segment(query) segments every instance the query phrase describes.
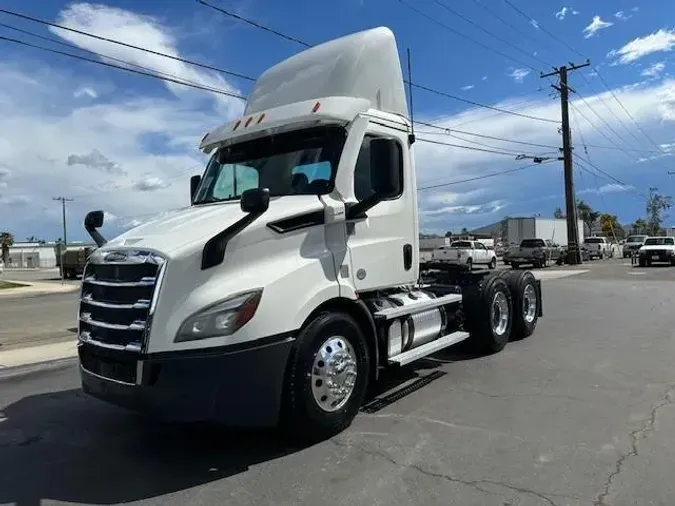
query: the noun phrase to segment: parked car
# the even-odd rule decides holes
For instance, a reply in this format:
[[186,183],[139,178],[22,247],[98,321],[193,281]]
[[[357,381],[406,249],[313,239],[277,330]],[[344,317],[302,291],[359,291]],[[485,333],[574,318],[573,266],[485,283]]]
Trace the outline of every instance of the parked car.
[[637,253],[644,243],[648,236],[646,235],[631,235],[627,237],[625,242],[622,247],[622,254],[623,258],[628,258]]
[[449,246],[443,246],[435,250],[432,254],[433,261],[461,265],[470,268],[474,265],[487,265],[493,270],[496,266],[497,260],[495,251],[486,247],[485,245],[478,241],[461,240],[452,242]]
[[584,244],[588,251],[591,259],[594,258],[604,259],[606,257],[610,258],[613,257],[613,250],[611,245],[608,240],[604,237],[590,237],[585,239]]
[[518,247],[511,248],[505,257],[504,262],[511,265],[513,268],[517,268],[521,265],[526,264],[536,267],[545,267],[548,263],[553,262],[559,265],[562,263],[562,249],[556,244],[551,241],[537,238],[538,239],[524,239]]
[[675,238],[671,237],[648,237],[640,248],[639,251],[639,267],[651,266],[655,262],[665,262],[675,266]]

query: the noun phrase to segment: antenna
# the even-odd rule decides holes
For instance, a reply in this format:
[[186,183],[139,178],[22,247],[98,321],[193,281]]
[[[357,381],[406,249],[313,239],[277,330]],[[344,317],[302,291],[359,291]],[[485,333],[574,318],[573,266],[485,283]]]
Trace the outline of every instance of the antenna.
[[413,95],[413,90],[411,70],[411,57],[410,48],[407,48],[407,68],[409,91],[410,114],[411,126],[411,134],[409,134],[409,144],[411,145],[415,143],[414,122]]

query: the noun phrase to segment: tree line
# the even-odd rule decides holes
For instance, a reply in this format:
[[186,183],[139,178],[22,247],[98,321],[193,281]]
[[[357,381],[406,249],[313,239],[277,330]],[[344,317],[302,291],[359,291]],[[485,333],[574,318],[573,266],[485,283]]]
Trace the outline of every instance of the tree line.
[[[631,234],[660,235],[665,235],[666,231],[663,225],[668,216],[666,213],[673,205],[672,197],[664,195],[658,192],[658,188],[650,187],[646,201],[645,210],[646,214],[644,218],[638,218],[631,223],[629,227]],[[593,233],[599,224],[602,235],[619,239],[623,238],[625,234],[625,229],[620,223],[617,216],[609,213],[603,213],[593,209],[586,201],[576,199],[577,216],[584,224],[589,233]],[[560,219],[566,218],[561,208],[555,208],[554,217]]]

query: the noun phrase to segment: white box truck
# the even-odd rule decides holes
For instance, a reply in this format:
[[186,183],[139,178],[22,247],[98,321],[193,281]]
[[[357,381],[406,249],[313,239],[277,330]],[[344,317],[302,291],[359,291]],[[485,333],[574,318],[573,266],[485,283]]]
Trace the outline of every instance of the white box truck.
[[464,340],[487,352],[498,352],[511,340],[531,335],[541,314],[541,284],[527,271],[499,273],[454,271],[442,266],[420,265],[416,175],[412,146],[415,141],[408,112],[396,41],[389,28],[377,28],[337,39],[301,52],[261,74],[248,98],[244,116],[213,130],[201,139],[200,149],[211,156],[202,175],[190,179],[191,205],[128,231],[107,242],[98,229],[103,225],[103,211],[89,212],[84,226],[100,247],[90,256],[82,283],[78,330],[80,374],[84,391],[108,402],[170,420],[208,421],[237,426],[282,426],[290,435],[313,440],[346,428],[358,412],[368,388],[384,368],[399,367]]
[[[507,239],[509,246],[518,246],[522,240],[529,239],[544,239],[565,247],[568,245],[567,226],[565,219],[552,219],[536,217],[518,217],[516,218],[509,218],[507,222]],[[578,220],[578,243],[580,246],[583,242],[583,233],[584,229],[582,220]]]

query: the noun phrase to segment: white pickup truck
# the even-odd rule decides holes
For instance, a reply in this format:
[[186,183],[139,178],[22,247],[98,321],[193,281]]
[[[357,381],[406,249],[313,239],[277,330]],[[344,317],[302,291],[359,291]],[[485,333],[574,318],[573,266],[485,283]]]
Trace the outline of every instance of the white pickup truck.
[[466,266],[469,270],[474,265],[486,265],[491,269],[496,268],[497,259],[495,251],[488,248],[479,241],[461,240],[452,242],[449,246],[443,246],[435,250],[432,255],[435,262],[442,262]]
[[639,267],[651,266],[652,262],[665,262],[675,266],[675,238],[671,237],[648,237],[644,242],[643,246],[639,250]]
[[590,259],[596,258],[603,259],[606,257],[610,258],[613,257],[613,252],[612,247],[608,240],[604,237],[590,237],[585,239],[584,244],[589,253]]

